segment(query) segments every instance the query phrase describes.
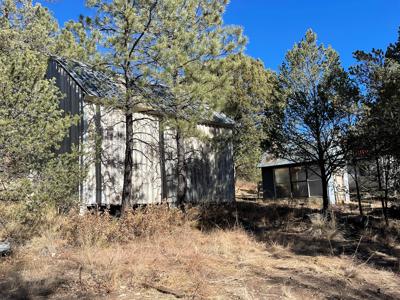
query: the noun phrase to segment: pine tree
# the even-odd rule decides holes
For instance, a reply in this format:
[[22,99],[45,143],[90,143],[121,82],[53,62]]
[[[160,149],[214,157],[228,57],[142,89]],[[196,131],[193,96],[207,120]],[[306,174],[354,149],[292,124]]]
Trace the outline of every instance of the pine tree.
[[237,178],[253,181],[258,177],[258,171],[256,167],[260,159],[262,152],[262,143],[268,139],[267,128],[274,127],[276,119],[275,118],[277,111],[283,104],[279,95],[277,83],[277,75],[271,71],[266,70],[262,62],[241,54],[238,55],[230,56],[227,60],[227,68],[231,75],[231,88],[226,100],[223,111],[235,121],[235,127],[233,137],[236,179]]
[[161,64],[156,65],[151,74],[158,84],[167,87],[170,96],[167,101],[160,99],[161,107],[167,111],[165,124],[170,128],[174,129],[177,155],[176,163],[177,191],[177,205],[182,207],[186,200],[187,181],[186,166],[186,153],[191,149],[185,149],[185,139],[197,135],[196,126],[199,121],[212,119],[214,111],[221,109],[226,94],[229,90],[229,72],[223,72],[226,62],[224,58],[231,53],[237,53],[245,43],[241,28],[233,26],[224,26],[222,19],[228,1],[220,0],[200,0],[184,1],[162,1],[162,9],[163,13],[160,19],[161,32],[159,45],[154,49],[156,56],[160,58]]
[[[0,197],[14,200],[23,199],[30,199],[54,201],[62,200],[66,201],[77,186],[77,179],[71,172],[66,177],[65,170],[77,169],[72,156],[64,155],[55,155],[70,126],[76,122],[76,118],[64,114],[59,107],[59,102],[62,96],[53,81],[45,79],[49,53],[53,52],[58,30],[58,25],[46,9],[38,4],[32,4],[32,1],[8,1],[0,1],[0,135]],[[57,185],[63,185],[64,189],[58,189],[58,194],[50,189]]]
[[[399,178],[400,170],[399,166],[400,162],[400,141],[399,139],[400,129],[400,35],[399,39],[396,43],[390,44],[386,51],[379,49],[374,49],[370,52],[359,51],[353,52],[358,64],[351,67],[351,71],[360,86],[362,92],[364,106],[363,115],[358,125],[358,130],[355,135],[355,139],[357,143],[356,147],[366,149],[368,153],[365,158],[370,160],[376,164],[376,179],[378,183],[378,194],[381,200],[383,215],[388,225],[388,217],[387,213],[389,193],[393,193],[399,190],[400,182]],[[383,195],[379,195],[382,190]]]
[[340,64],[339,56],[332,48],[317,44],[317,35],[309,29],[303,40],[294,46],[286,55],[285,60],[281,67],[280,82],[286,101],[283,121],[280,134],[275,137],[275,146],[280,155],[293,161],[302,163],[307,162],[312,162],[317,164],[319,168],[318,174],[321,178],[323,195],[323,208],[325,212],[329,208],[328,189],[328,182],[337,169],[346,165],[346,156],[348,151],[347,142],[347,135],[355,120],[353,112],[358,100],[358,91]]
[[118,105],[125,113],[126,133],[124,175],[124,183],[122,199],[123,207],[131,200],[133,164],[133,114],[138,107],[145,105],[164,111],[165,126],[175,129],[176,134],[178,191],[177,203],[184,202],[186,183],[184,171],[185,157],[183,137],[192,131],[197,121],[210,115],[222,86],[227,82],[226,77],[217,72],[223,61],[216,60],[234,51],[244,43],[240,28],[223,26],[221,18],[228,1],[216,0],[143,0],[139,1],[119,0],[111,1],[91,0],[89,6],[96,9],[96,16],[93,21],[95,32],[101,33],[101,45],[104,54],[104,58],[115,78],[120,78],[124,87],[123,105]]

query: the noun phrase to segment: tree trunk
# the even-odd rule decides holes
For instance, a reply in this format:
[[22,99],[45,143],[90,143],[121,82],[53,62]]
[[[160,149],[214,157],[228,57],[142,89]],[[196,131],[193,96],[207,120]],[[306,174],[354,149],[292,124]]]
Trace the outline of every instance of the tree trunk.
[[[389,224],[388,218],[387,211],[385,204],[385,201],[383,197],[381,195],[380,199],[381,198],[382,209],[382,213],[384,217],[386,226],[390,225]],[[386,192],[385,193],[386,195]]]
[[387,209],[388,207],[388,188],[386,184],[385,186],[384,197],[384,201],[382,201],[383,208],[383,212],[385,220],[386,226],[388,226],[389,225]]
[[125,117],[126,125],[125,131],[126,131],[125,145],[126,147],[125,151],[124,170],[124,176],[122,196],[121,213],[124,214],[131,200],[132,188],[133,163],[133,113],[126,113]]
[[384,171],[385,179],[385,206],[387,211],[388,205],[389,196],[390,182],[390,170],[391,164],[390,157],[387,157]]
[[102,140],[101,115],[101,109],[99,105],[96,105],[95,124],[96,131],[95,142],[95,167],[96,189],[96,205],[98,210],[101,207],[102,203],[102,170],[101,166],[102,156]]
[[323,212],[326,213],[328,211],[329,207],[328,187],[328,181],[326,177],[322,175],[321,181],[322,183],[323,201]]
[[377,172],[378,186],[379,191],[383,190],[382,189],[382,184],[381,177],[380,166],[379,159],[378,157],[374,158],[376,159]]
[[[387,227],[388,225],[388,219],[387,212],[385,204],[385,200],[381,193],[382,189],[381,173],[379,159],[376,155],[375,159],[376,159],[377,172],[379,191],[379,196],[381,201],[382,207],[382,213],[385,220],[385,223]],[[385,196],[386,198],[386,193],[387,189],[385,189]]]
[[324,162],[320,162],[319,164],[321,176],[322,189],[323,199],[323,212],[326,214],[329,208],[328,188],[328,179],[326,175],[325,165]]
[[186,198],[186,194],[187,186],[186,179],[185,156],[184,140],[183,139],[181,130],[178,125],[176,131],[176,139],[177,153],[177,157],[176,174],[178,182],[177,187],[177,206],[181,208],[182,209],[184,209],[184,205]]
[[165,162],[165,141],[163,124],[163,120],[161,119],[160,118],[159,127],[159,144],[160,164],[161,185],[161,194],[162,202],[167,202],[168,198],[168,188],[166,171]]
[[354,177],[356,188],[357,197],[359,209],[360,215],[363,216],[363,211],[362,207],[360,191],[359,187],[358,174],[356,162],[353,162],[354,172],[355,176]]

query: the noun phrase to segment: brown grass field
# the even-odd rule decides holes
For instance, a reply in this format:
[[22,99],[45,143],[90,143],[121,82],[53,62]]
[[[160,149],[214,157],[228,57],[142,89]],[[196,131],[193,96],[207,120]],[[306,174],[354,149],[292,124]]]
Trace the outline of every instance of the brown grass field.
[[0,239],[8,238],[15,242],[11,256],[0,258],[0,299],[260,299],[400,299],[400,260],[399,221],[391,221],[390,228],[384,229],[379,220],[371,221],[365,228],[361,228],[352,216],[339,209],[334,210],[334,218],[328,221],[315,215],[315,209],[294,204],[238,201],[236,205],[227,207],[215,206],[188,209],[186,214],[160,206],[140,209],[119,221],[105,214],[93,214],[82,217],[73,212],[68,215],[61,216],[48,211],[39,223],[32,220],[18,220],[11,205],[2,205],[0,214],[3,224]]

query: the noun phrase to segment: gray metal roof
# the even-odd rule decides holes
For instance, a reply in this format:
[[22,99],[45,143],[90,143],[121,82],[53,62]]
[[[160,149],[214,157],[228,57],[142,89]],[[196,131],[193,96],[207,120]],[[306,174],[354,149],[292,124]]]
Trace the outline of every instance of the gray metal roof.
[[53,56],[52,59],[58,63],[78,84],[85,92],[87,95],[100,98],[104,98],[121,97],[121,87],[119,86],[112,80],[102,72],[94,70],[93,68],[86,64],[81,62],[69,59],[68,60],[63,58]]
[[222,113],[218,112],[213,112],[213,117],[212,115],[213,121],[213,122],[220,123],[233,126],[234,124],[235,126],[235,121],[226,115]]
[[273,167],[286,165],[295,164],[296,162],[287,159],[279,158],[278,158],[273,155],[268,153],[264,153],[261,159],[261,161],[257,166],[258,168]]
[[258,168],[275,167],[289,165],[308,164],[311,162],[309,161],[304,161],[299,158],[298,159],[294,158],[292,158],[296,160],[284,159],[286,158],[280,158],[270,153],[266,152],[262,155],[262,157],[260,162],[257,166]]
[[[123,96],[122,86],[119,85],[104,73],[96,70],[92,67],[84,63],[77,61],[54,56],[50,58],[55,61],[72,77],[88,96],[100,98],[122,98]],[[172,109],[168,102],[171,101],[171,96],[168,92],[168,88],[160,85],[154,85],[143,91],[151,98],[163,98],[163,103],[152,106],[150,102],[151,109],[155,112],[162,113],[177,114]],[[207,118],[206,122],[230,126],[232,126],[236,123],[230,118],[223,113],[213,112],[211,118]],[[195,106],[192,110],[196,111]]]

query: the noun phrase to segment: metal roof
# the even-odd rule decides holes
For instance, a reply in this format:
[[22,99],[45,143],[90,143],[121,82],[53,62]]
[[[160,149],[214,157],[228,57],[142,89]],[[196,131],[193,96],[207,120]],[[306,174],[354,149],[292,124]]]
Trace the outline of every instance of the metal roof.
[[294,158],[292,158],[296,160],[284,159],[286,158],[280,158],[270,153],[266,152],[262,155],[262,157],[260,162],[257,166],[258,168],[275,167],[291,165],[308,164],[312,163],[310,162],[312,161],[304,161],[299,158],[298,159]]
[[[79,61],[54,56],[50,57],[61,66],[83,90],[88,96],[99,98],[113,98],[118,99],[123,97],[122,86],[118,84],[104,73],[96,70],[92,67]],[[163,102],[153,106],[149,102],[152,112],[176,114],[171,107],[168,102],[171,101],[171,96],[168,92],[168,88],[160,85],[154,85],[143,91],[147,94],[149,98],[162,98]],[[219,124],[228,126],[232,126],[236,123],[230,118],[222,113],[214,111],[204,122]],[[195,106],[192,110],[196,111]]]
[[102,72],[95,70],[87,64],[77,61],[69,59],[68,60],[60,57],[54,57],[53,55],[52,59],[58,63],[77,83],[84,91],[87,95],[100,98],[106,98],[121,97],[121,87],[112,80]]
[[258,168],[273,167],[287,165],[296,164],[296,162],[287,159],[279,158],[278,158],[273,155],[268,153],[264,153],[261,159],[261,161],[257,166]]

